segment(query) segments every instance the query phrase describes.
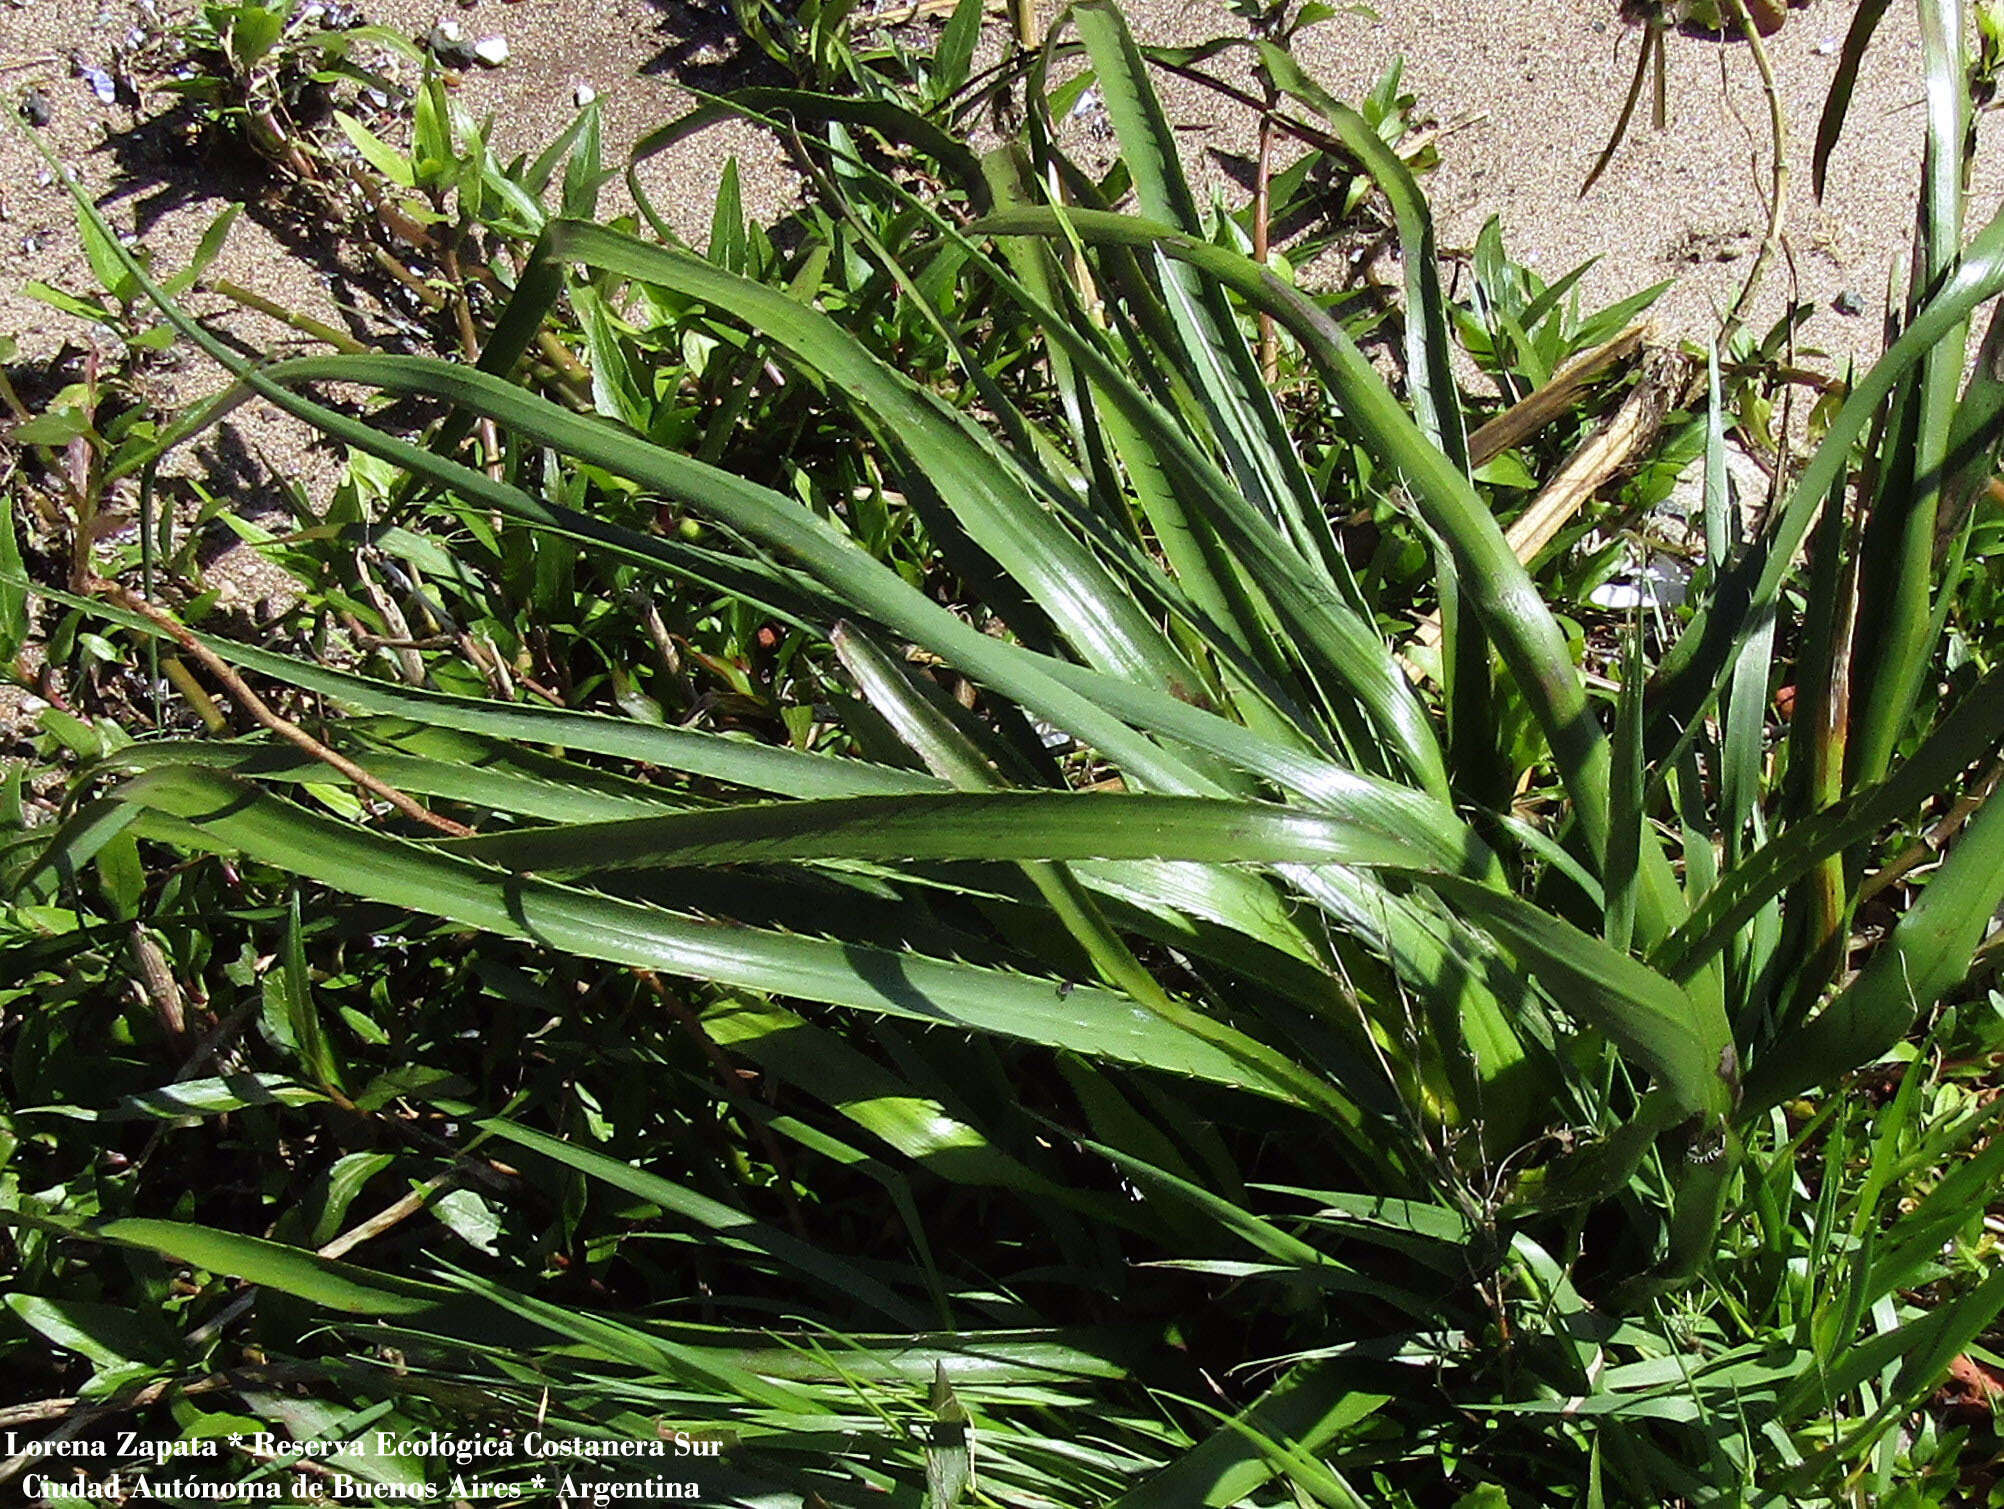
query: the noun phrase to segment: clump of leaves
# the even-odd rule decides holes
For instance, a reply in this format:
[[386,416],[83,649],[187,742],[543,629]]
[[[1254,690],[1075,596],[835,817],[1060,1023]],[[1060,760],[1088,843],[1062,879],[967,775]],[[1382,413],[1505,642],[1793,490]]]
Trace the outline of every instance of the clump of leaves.
[[384,99],[408,94],[369,62],[374,52],[385,51],[419,61],[421,52],[395,31],[365,23],[355,8],[338,0],[245,0],[238,4],[204,4],[176,33],[187,60],[161,86],[189,101],[202,123],[302,177],[315,177],[315,133],[330,120],[340,88],[374,91]]
[[[205,1318],[151,1348],[88,1359],[179,1373],[210,1365],[228,1275],[260,1285],[258,1353],[344,1406],[288,1422],[317,1436],[452,1412],[618,1435],[730,1425],[735,1447],[701,1479],[711,1496],[1125,1504],[1437,1502],[1447,1495],[1824,1503],[1904,1478],[1945,1497],[1956,1441],[1908,1422],[2004,1305],[2004,1276],[1968,1261],[1999,1157],[1990,1112],[1908,1068],[1884,1102],[1848,1095],[1966,975],[2004,892],[2004,808],[1980,802],[1911,905],[1880,934],[1857,925],[1890,828],[1945,800],[2004,744],[1997,676],[1940,700],[1941,630],[1969,576],[1916,574],[1912,541],[1988,450],[1992,379],[1961,392],[1965,321],[2004,287],[2004,221],[1971,240],[1936,216],[1903,334],[1839,407],[1815,456],[1756,527],[1726,482],[1717,379],[1703,404],[1706,574],[1654,637],[1628,624],[1602,687],[1508,538],[1472,459],[1423,196],[1368,122],[1280,71],[1388,196],[1403,243],[1403,399],[1320,302],[1221,239],[1195,205],[1141,50],[1106,2],[1072,11],[1126,165],[1098,180],[1060,151],[1047,95],[1024,138],[982,156],[897,101],[755,93],[740,109],[788,115],[828,231],[786,258],[721,211],[708,256],[629,226],[549,218],[475,361],[365,353],[252,366],[176,310],[177,327],[254,391],[383,467],[386,492],[461,547],[425,568],[488,600],[583,569],[695,596],[718,618],[780,626],[798,648],[768,690],[788,736],[667,723],[606,681],[622,714],[516,700],[433,643],[398,680],[180,629],[153,603],[97,603],[103,618],[294,692],[291,731],[110,746],[78,780],[68,821],[9,849],[21,929],[76,927],[86,876],[129,933],[185,923],[150,909],[169,883],[288,887],[231,984],[261,1019],[270,1068],[133,1089],[40,1081],[16,1121],[241,1118],[287,1150],[271,1194],[315,1214],[253,1239],[221,1190],[114,1217],[80,1144],[46,1133],[35,1155],[65,1168],[9,1207],[39,1300],[73,1282],[71,1237],[110,1245]],[[1406,516],[1443,615],[1437,674],[1408,669],[1406,582],[1355,571],[1331,496],[1366,496]],[[396,1264],[342,1246],[357,1157],[420,1149],[439,1213]],[[1539,354],[1558,306],[1496,254],[1485,269],[1489,350]],[[566,298],[588,344],[591,409],[517,373]],[[454,409],[417,442],[311,395],[327,382]],[[1306,447],[1260,371],[1260,313],[1315,385]],[[688,360],[648,402],[633,358],[668,328]],[[890,494],[925,523],[924,549],[885,527]]]

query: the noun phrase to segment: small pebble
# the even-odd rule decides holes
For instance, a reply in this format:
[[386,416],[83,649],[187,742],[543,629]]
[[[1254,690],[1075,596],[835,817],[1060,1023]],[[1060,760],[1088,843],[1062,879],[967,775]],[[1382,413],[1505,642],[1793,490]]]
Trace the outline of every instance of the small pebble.
[[1833,298],[1831,308],[1840,315],[1854,317],[1864,314],[1865,306],[1863,298],[1854,291],[1847,289],[1841,291]]
[[472,45],[472,57],[484,67],[497,68],[507,63],[510,56],[509,46],[504,36],[498,33],[480,38]]
[[1812,54],[1821,57],[1835,56],[1839,49],[1839,42],[1834,38],[1823,38],[1812,45],[1811,50]]
[[52,118],[52,110],[48,98],[37,88],[30,88],[23,95],[19,107],[21,116],[30,126],[38,128],[47,126]]
[[427,47],[437,61],[449,68],[462,68],[473,62],[473,51],[467,42],[463,28],[459,22],[449,17],[441,17],[431,29],[427,37]]
[[580,82],[573,87],[573,98],[574,106],[581,109],[590,104],[597,98],[597,93],[594,87],[588,83]]

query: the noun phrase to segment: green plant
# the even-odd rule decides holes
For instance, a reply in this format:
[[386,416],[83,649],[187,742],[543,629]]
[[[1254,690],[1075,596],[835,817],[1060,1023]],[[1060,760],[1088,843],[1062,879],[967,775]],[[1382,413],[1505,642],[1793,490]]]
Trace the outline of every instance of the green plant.
[[373,49],[420,63],[423,54],[406,38],[386,27],[363,24],[352,7],[337,3],[247,0],[239,4],[205,4],[173,34],[187,61],[163,87],[189,101],[203,125],[246,143],[261,156],[305,178],[316,178],[328,164],[315,136],[334,110],[338,85],[400,97],[407,93],[366,61]]
[[[742,108],[792,118],[829,230],[785,269],[722,213],[708,255],[573,217],[547,222],[476,362],[358,354],[250,366],[178,312],[176,326],[253,390],[385,468],[382,491],[468,542],[466,596],[503,599],[509,562],[706,587],[718,618],[783,625],[796,654],[768,690],[791,747],[704,727],[508,701],[419,649],[422,688],[181,629],[126,594],[93,610],[344,710],[298,740],[150,740],[107,750],[78,780],[68,821],[11,848],[25,924],[79,925],[85,875],[127,910],[161,905],[143,855],[213,885],[219,861],[304,889],[269,914],[259,1009],[283,1069],[40,1103],[42,1117],[226,1117],[429,1141],[453,1178],[484,1180],[422,1280],[330,1257],[359,1166],[326,1158],[304,1215],[263,1241],[225,1230],[203,1200],[101,1220],[95,1186],[13,1197],[8,1216],[47,1277],[69,1236],[106,1243],[197,1312],[232,1275],[307,1304],[260,1318],[265,1348],[352,1403],[296,1427],[342,1435],[372,1409],[413,1430],[431,1411],[632,1436],[669,1424],[739,1433],[707,1489],[836,1503],[1496,1502],[1510,1484],[1574,1502],[1834,1502],[1907,1473],[1944,1493],[1954,1442],[1895,1432],[2004,1304],[2004,1279],[1946,1265],[2003,1156],[1993,1141],[1911,1206],[1903,1198],[1989,1126],[1916,1064],[1884,1107],[1853,1108],[1844,1090],[1960,983],[2004,892],[2004,812],[1980,803],[1915,901],[1846,979],[1855,908],[1889,825],[1911,821],[2004,743],[1994,672],[1949,705],[1846,701],[1846,660],[1909,689],[1937,671],[1933,639],[1969,572],[1915,605],[1899,569],[1858,596],[1893,625],[1844,656],[1852,532],[1911,531],[1910,488],[1878,485],[1909,439],[1974,467],[1988,386],[1957,400],[1962,322],[2004,286],[2004,220],[1959,249],[1946,221],[1927,222],[1941,272],[1757,536],[1726,491],[1718,384],[1705,407],[1707,579],[1665,646],[1629,626],[1600,699],[1470,470],[1423,197],[1368,125],[1282,69],[1388,196],[1405,246],[1404,403],[1316,300],[1212,235],[1119,13],[1096,0],[1072,11],[1122,147],[1140,213],[1119,214],[1042,126],[979,160],[895,102],[753,94]],[[1324,500],[1341,485],[1396,502],[1428,539],[1446,636],[1438,685],[1410,678],[1381,627],[1411,605],[1367,595]],[[594,414],[514,380],[565,295],[589,345]],[[1568,334],[1552,293],[1514,283],[1497,253],[1484,274],[1519,364]],[[420,444],[307,395],[329,381],[455,408]],[[1320,386],[1306,455],[1259,369],[1260,313]],[[197,1366],[214,1337],[203,1326],[104,1356],[101,1387]],[[386,936],[435,999],[370,1006],[365,939]],[[854,144],[853,127],[917,154],[953,203],[933,210]],[[632,387],[633,355],[659,329],[701,337],[667,392]],[[749,409],[792,416],[785,455],[737,449]],[[451,1033],[486,1010],[511,1034],[473,1066]],[[1892,720],[1886,758],[1845,766],[1839,734]],[[311,1338],[321,1324],[398,1353],[380,1371]],[[82,1350],[79,1318],[32,1307],[41,1333]],[[884,526],[890,491],[924,521],[923,543]],[[458,459],[474,423],[492,427],[491,470]],[[697,1284],[648,1252],[660,1243],[708,1265]],[[1770,694],[1797,688],[1785,734]]]

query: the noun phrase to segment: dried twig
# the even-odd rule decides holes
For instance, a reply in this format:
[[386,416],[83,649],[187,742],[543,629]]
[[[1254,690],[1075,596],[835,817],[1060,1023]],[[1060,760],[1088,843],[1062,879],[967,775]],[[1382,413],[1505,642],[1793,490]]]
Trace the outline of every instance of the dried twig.
[[[1625,469],[1653,440],[1685,385],[1680,363],[1668,353],[1656,353],[1662,359],[1645,368],[1644,376],[1614,415],[1571,455],[1505,533],[1516,558],[1528,565],[1602,486]],[[1419,646],[1432,647],[1441,641],[1443,630],[1437,617],[1422,621],[1414,637]],[[1528,408],[1560,380],[1556,378],[1510,412]]]
[[[1274,140],[1274,90],[1270,81],[1267,86],[1267,108],[1260,112],[1252,216],[1253,259],[1263,268],[1267,265],[1270,253],[1271,177]],[[1271,388],[1278,382],[1278,351],[1275,325],[1271,313],[1262,308],[1258,313],[1258,359],[1264,382]]]
[[271,709],[228,664],[207,647],[179,621],[115,582],[101,581],[96,584],[100,594],[153,622],[220,681],[236,700],[260,724],[385,801],[410,819],[453,837],[471,836],[473,829],[435,813],[323,743]]
[[1974,788],[1963,795],[1936,825],[1893,860],[1865,880],[1859,888],[1857,904],[1861,906],[1920,866],[1938,857],[1945,846],[1993,794],[2004,777],[2004,762],[1993,766]]
[[1625,329],[1610,340],[1566,364],[1541,387],[1479,427],[1468,437],[1471,465],[1480,466],[1497,455],[1520,444],[1565,412],[1583,387],[1603,371],[1642,348],[1654,334],[1654,326],[1641,322]]
[[1505,534],[1518,558],[1528,565],[1601,486],[1622,472],[1654,439],[1682,384],[1674,361],[1648,371],[1614,415],[1569,457],[1520,517],[1508,529]]
[[186,1018],[182,993],[163,952],[146,932],[142,924],[135,920],[130,924],[128,942],[134,965],[136,985],[170,1039],[179,1040],[186,1033]]
[[318,1256],[329,1259],[341,1258],[355,1247],[386,1232],[423,1209],[433,1196],[457,1178],[460,1171],[456,1168],[434,1176],[373,1216],[316,1249]]

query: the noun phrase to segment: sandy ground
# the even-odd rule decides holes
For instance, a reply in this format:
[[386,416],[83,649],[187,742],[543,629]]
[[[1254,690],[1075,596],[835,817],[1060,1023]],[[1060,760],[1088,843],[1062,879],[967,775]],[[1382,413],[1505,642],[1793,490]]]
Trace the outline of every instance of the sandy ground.
[[[1642,37],[1604,0],[1378,0],[1376,17],[1347,12],[1304,35],[1302,61],[1340,96],[1355,98],[1400,54],[1423,114],[1442,127],[1442,166],[1430,179],[1444,249],[1467,248],[1490,215],[1500,216],[1509,250],[1550,279],[1598,257],[1581,290],[1590,304],[1676,277],[1658,313],[1670,335],[1703,337],[1744,276],[1765,219],[1767,117],[1747,48],[1674,35],[1669,46],[1671,128],[1658,134],[1639,122],[1604,179],[1584,198],[1577,192],[1613,123]],[[50,105],[49,141],[165,269],[183,264],[210,218],[233,197],[253,200],[214,271],[290,307],[378,335],[396,336],[331,248],[259,194],[239,163],[207,159],[156,125],[165,95],[103,102],[76,64],[105,67],[144,30],[185,13],[182,0],[92,0],[0,0],[0,101],[11,111],[31,87]],[[1791,295],[1817,304],[1803,341],[1834,364],[1875,354],[1888,275],[1909,239],[1922,126],[1917,46],[1908,10],[1895,6],[1872,53],[1822,205],[1807,188],[1808,145],[1851,8],[1840,0],[1813,0],[1769,43],[1790,115],[1794,172],[1785,260],[1769,278],[1751,324],[1764,329]],[[492,0],[442,10],[437,0],[367,0],[366,18],[417,38],[448,13],[473,37],[504,34],[512,57],[501,69],[468,71],[460,94],[477,116],[493,115],[503,151],[533,150],[569,120],[580,84],[602,100],[611,152],[687,107],[683,83],[722,88],[738,73],[727,18],[677,0]],[[67,201],[19,131],[0,131],[0,332],[16,333],[26,365],[102,337],[24,295],[32,277],[83,290],[91,285]],[[722,160],[738,155],[748,206],[769,215],[788,204],[794,188],[775,151],[746,128],[716,127],[647,165],[644,181],[681,232],[701,240]],[[297,432],[247,414],[193,459],[253,498],[279,473],[318,487],[333,470]],[[1199,183],[1233,192],[1222,164],[1252,151],[1253,124],[1195,86],[1164,79],[1164,95]],[[1133,0],[1130,17],[1145,41],[1193,41],[1239,25],[1221,5]],[[206,294],[193,301],[255,349],[297,344],[297,336]],[[208,390],[213,374],[193,369],[161,376],[176,401]],[[1977,205],[1997,200],[2001,173],[1993,161],[1978,174]],[[1846,316],[1831,308],[1841,292],[1867,312]]]
[[[1601,0],[1380,0],[1375,18],[1348,11],[1304,34],[1301,59],[1341,97],[1358,98],[1392,58],[1402,55],[1422,112],[1444,127],[1442,166],[1430,181],[1444,248],[1467,246],[1488,216],[1499,215],[1512,253],[1550,277],[1597,256],[1586,297],[1604,300],[1670,276],[1680,281],[1661,309],[1673,333],[1701,335],[1738,283],[1762,223],[1768,144],[1765,106],[1745,47],[1674,36],[1669,47],[1671,128],[1659,134],[1640,121],[1593,192],[1577,193],[1615,117],[1642,37]],[[1772,319],[1790,292],[1823,307],[1807,339],[1839,356],[1869,355],[1877,320],[1829,311],[1834,296],[1849,290],[1876,312],[1895,256],[1908,241],[1921,131],[1918,49],[1907,8],[1895,7],[1874,47],[1823,204],[1807,191],[1807,149],[1851,8],[1840,0],[1813,0],[1769,44],[1792,124],[1791,257],[1772,278],[1759,312]],[[502,33],[513,56],[502,69],[469,71],[460,95],[479,116],[493,112],[503,146],[530,149],[563,126],[580,83],[600,95],[613,151],[687,106],[679,81],[714,87],[732,78],[731,27],[714,12],[668,0],[489,0],[441,9],[437,0],[373,0],[368,18],[416,37],[446,13],[472,37]],[[74,62],[104,66],[151,13],[151,0],[99,0],[94,13],[64,0],[0,0],[0,100],[37,87],[54,110],[50,139],[169,266],[179,260],[219,205],[254,189],[227,164],[194,159],[185,144],[141,127],[166,98],[101,102]],[[0,134],[0,329],[21,332],[29,359],[77,332],[20,293],[26,278],[87,283],[66,204],[17,133]],[[770,214],[788,202],[792,185],[774,153],[744,130],[720,126],[651,165],[645,177],[681,230],[700,236],[722,157],[739,153],[748,204]],[[219,272],[284,301],[309,307],[328,298],[328,251],[287,233],[278,217],[254,212],[241,223]],[[1194,86],[1162,81],[1197,176],[1219,184],[1218,156],[1248,151],[1251,127]],[[1221,5],[1132,0],[1131,20],[1145,41],[1188,41],[1238,26]],[[1988,162],[1975,189],[1979,205],[1997,198],[2004,170]]]

